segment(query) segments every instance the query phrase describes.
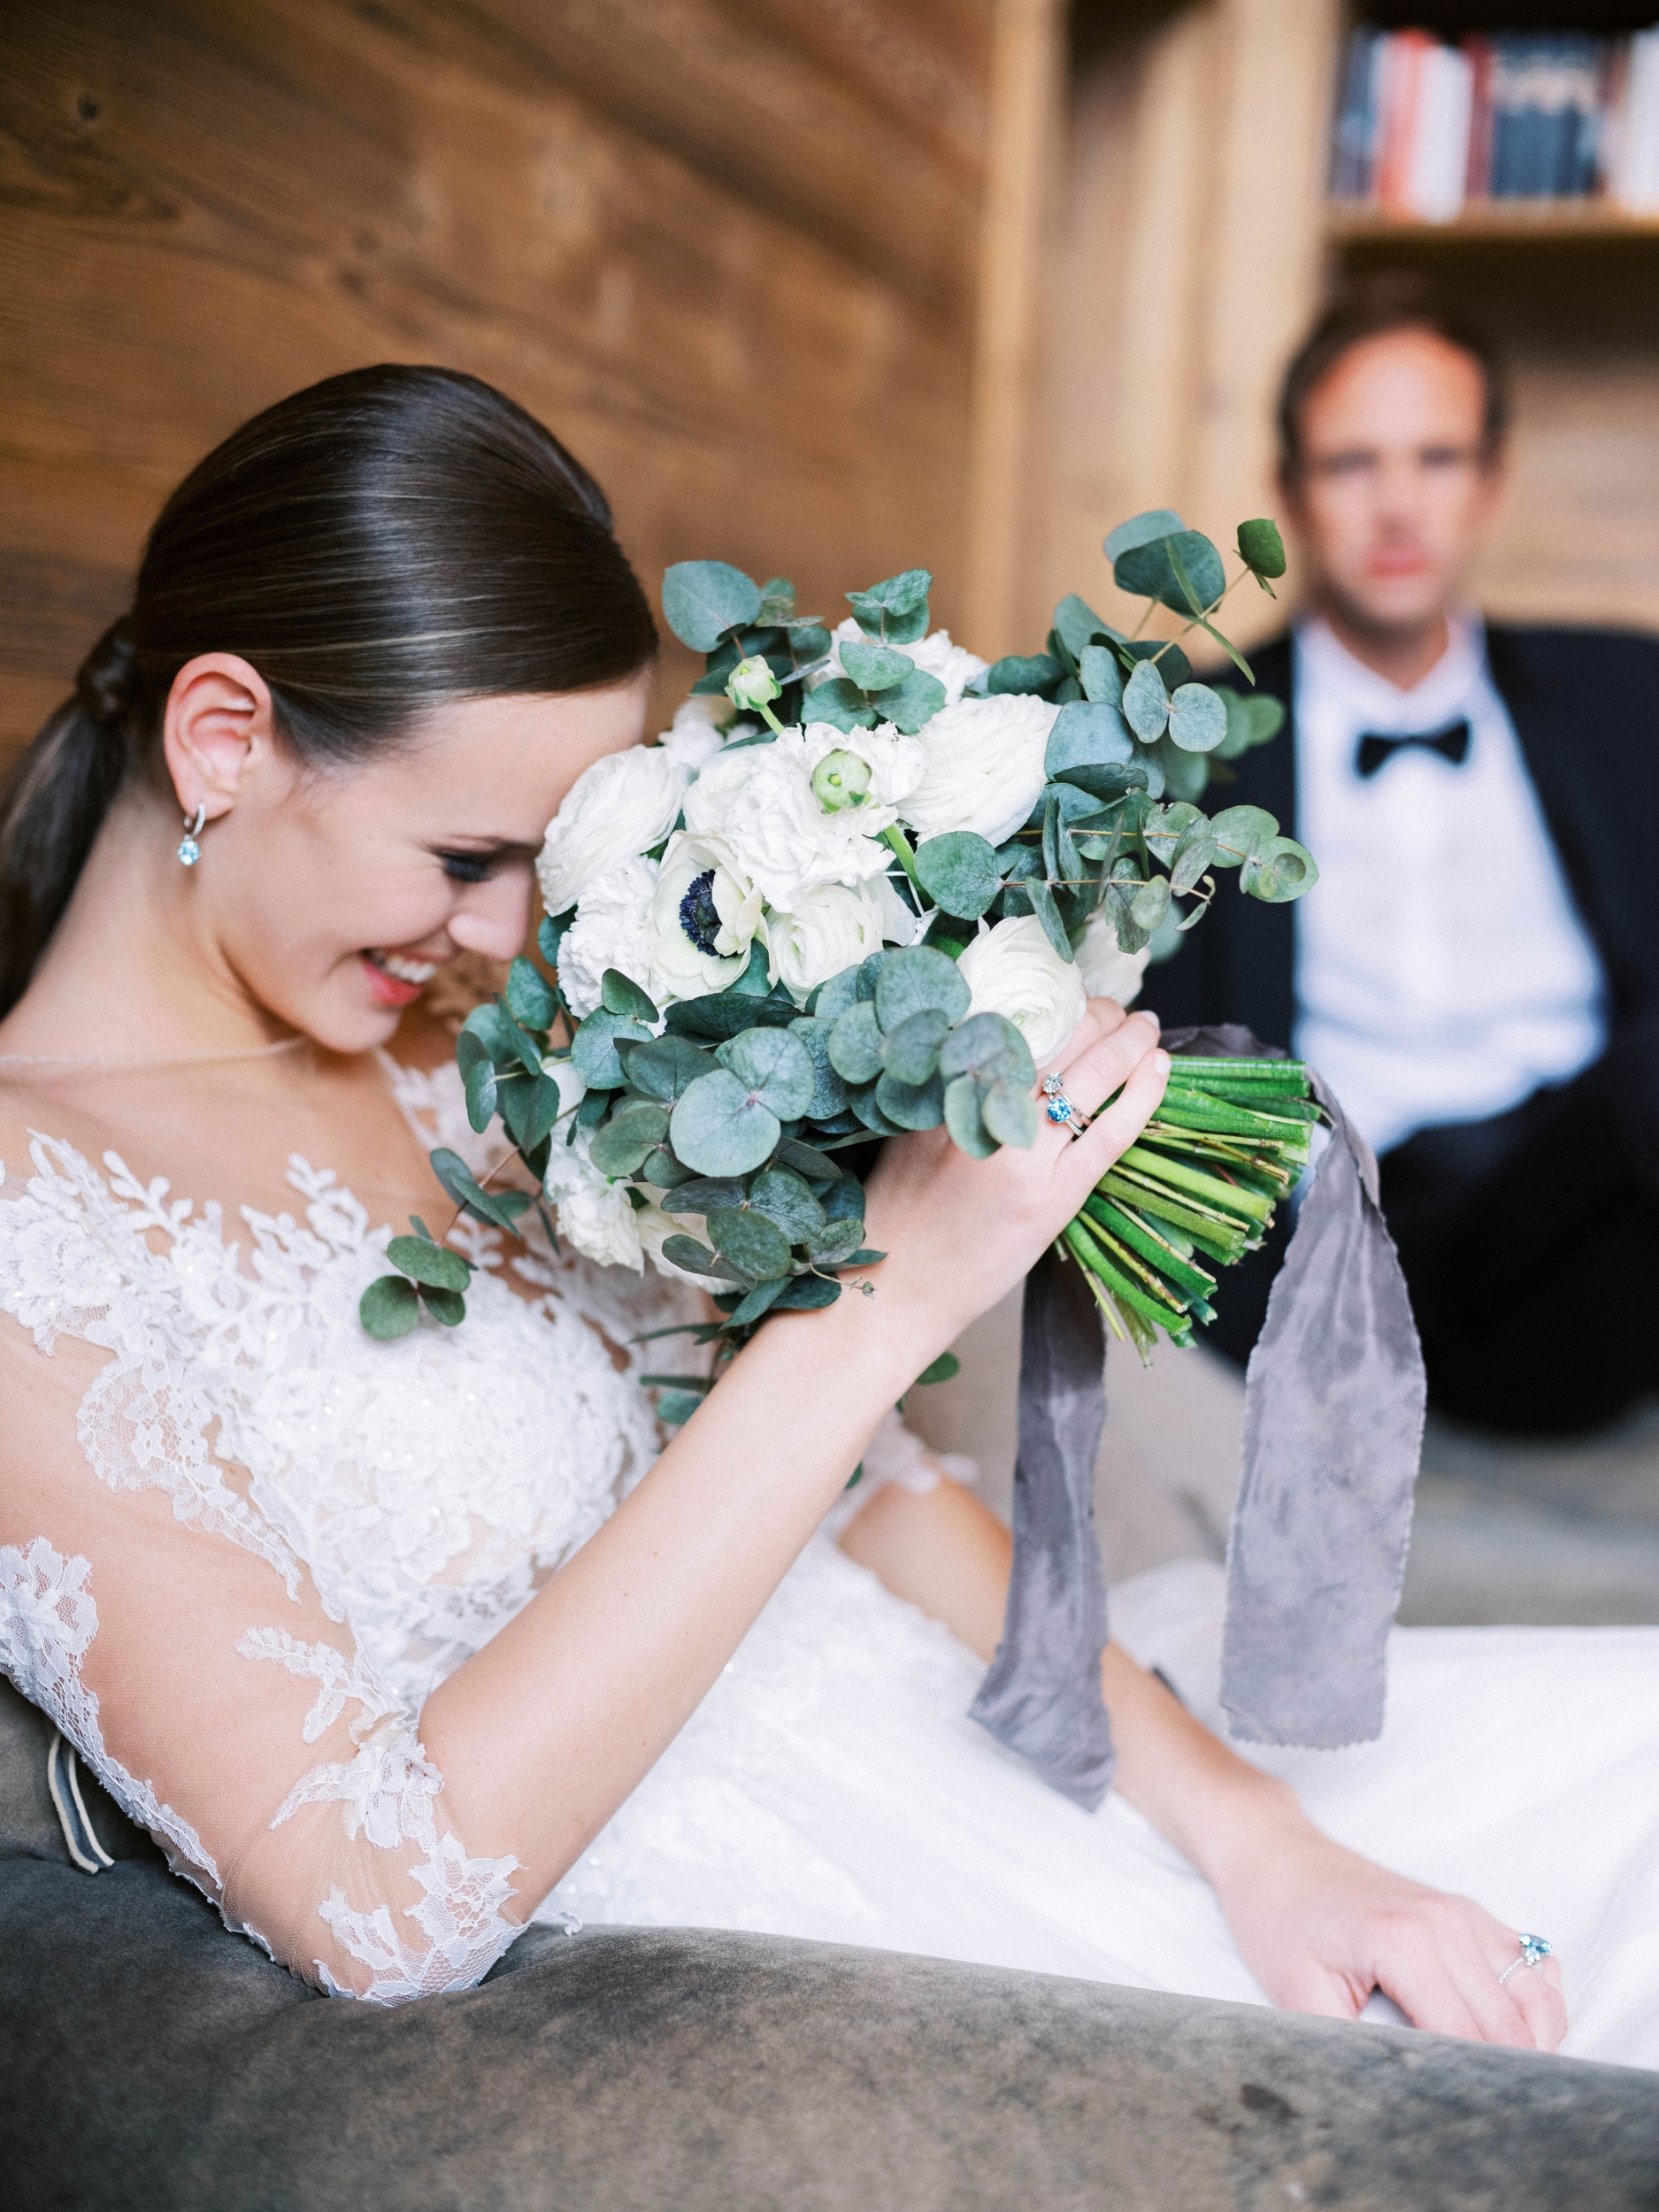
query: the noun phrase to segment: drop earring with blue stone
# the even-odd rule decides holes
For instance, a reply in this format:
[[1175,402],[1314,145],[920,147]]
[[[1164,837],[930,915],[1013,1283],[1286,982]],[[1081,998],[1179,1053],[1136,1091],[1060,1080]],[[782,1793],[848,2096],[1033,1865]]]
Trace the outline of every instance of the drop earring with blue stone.
[[199,803],[193,818],[186,817],[184,834],[177,849],[177,857],[184,867],[192,868],[198,863],[201,853],[199,838],[205,817],[205,803]]

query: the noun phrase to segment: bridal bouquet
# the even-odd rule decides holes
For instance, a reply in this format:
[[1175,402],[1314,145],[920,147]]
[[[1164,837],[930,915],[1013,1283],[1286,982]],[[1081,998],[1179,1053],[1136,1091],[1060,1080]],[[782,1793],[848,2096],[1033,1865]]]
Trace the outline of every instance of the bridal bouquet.
[[[499,1117],[538,1194],[484,1187],[451,1149],[432,1155],[437,1174],[463,1211],[511,1232],[530,1205],[588,1257],[638,1269],[645,1259],[709,1288],[723,1318],[695,1333],[733,1348],[770,1313],[827,1306],[880,1255],[865,1248],[858,1149],[886,1135],[942,1125],[973,1156],[1034,1140],[1036,1068],[1063,1048],[1091,992],[1132,995],[1150,945],[1200,921],[1225,870],[1259,900],[1294,900],[1317,879],[1312,857],[1259,808],[1200,809],[1213,766],[1272,736],[1284,718],[1276,703],[1195,680],[1180,643],[1125,635],[1073,595],[1060,602],[1043,651],[986,664],[929,626],[929,573],[913,569],[847,596],[853,614],[833,630],[796,611],[794,587],[707,560],[669,569],[662,604],[674,634],[707,657],[706,672],[658,744],[604,757],[577,780],[549,829],[538,871],[546,911],[538,942],[555,981],[521,957],[500,997],[467,1018],[457,1050],[473,1128]],[[1211,1316],[1212,1272],[1256,1242],[1305,1163],[1317,1110],[1295,1063],[1180,1059],[1156,1118],[1064,1234],[1115,1331],[1147,1351],[1159,1328],[1179,1343]],[[1162,510],[1128,522],[1105,541],[1118,586],[1185,616],[1250,672],[1214,620],[1225,594],[1248,575],[1269,590],[1285,559],[1271,521],[1241,525],[1233,581],[1211,541]],[[461,1317],[470,1263],[415,1223],[362,1302],[364,1325],[378,1336]],[[665,1418],[684,1419],[708,1379],[659,1376]]]

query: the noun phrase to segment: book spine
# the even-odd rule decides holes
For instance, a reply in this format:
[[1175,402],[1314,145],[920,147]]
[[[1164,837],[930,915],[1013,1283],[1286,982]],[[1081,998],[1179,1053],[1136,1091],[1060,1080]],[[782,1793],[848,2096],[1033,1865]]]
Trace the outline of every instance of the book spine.
[[1479,35],[1465,40],[1463,49],[1471,65],[1471,112],[1468,158],[1465,178],[1465,196],[1472,201],[1490,197],[1492,169],[1492,41]]

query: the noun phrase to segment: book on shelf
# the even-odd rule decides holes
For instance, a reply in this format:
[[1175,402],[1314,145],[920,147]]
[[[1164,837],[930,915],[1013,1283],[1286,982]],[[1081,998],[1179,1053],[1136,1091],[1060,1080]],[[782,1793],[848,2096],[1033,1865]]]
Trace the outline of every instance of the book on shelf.
[[1659,211],[1659,27],[1615,40],[1573,30],[1471,35],[1455,42],[1423,29],[1386,33],[1361,27],[1345,49],[1333,142],[1330,191],[1336,201],[1374,205],[1402,218],[1435,223],[1454,221],[1467,203],[1578,201],[1599,196],[1630,211]]

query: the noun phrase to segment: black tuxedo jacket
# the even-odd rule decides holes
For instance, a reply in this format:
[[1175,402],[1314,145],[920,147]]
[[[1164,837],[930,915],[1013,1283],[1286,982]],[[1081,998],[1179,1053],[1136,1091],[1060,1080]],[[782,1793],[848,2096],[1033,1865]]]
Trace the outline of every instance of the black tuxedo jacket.
[[[1659,640],[1628,633],[1492,626],[1486,633],[1491,672],[1513,718],[1523,754],[1578,910],[1602,960],[1613,1021],[1659,1005]],[[1210,912],[1187,935],[1173,959],[1148,969],[1141,998],[1166,1025],[1241,1021],[1266,1043],[1289,1047],[1294,1019],[1295,903],[1270,905],[1240,895],[1237,872],[1221,872]],[[1212,785],[1202,803],[1211,812],[1236,803],[1255,803],[1275,816],[1286,833],[1298,836],[1294,723],[1289,719],[1277,738],[1230,764],[1235,782]],[[1292,708],[1292,643],[1286,636],[1249,656],[1259,688]]]

